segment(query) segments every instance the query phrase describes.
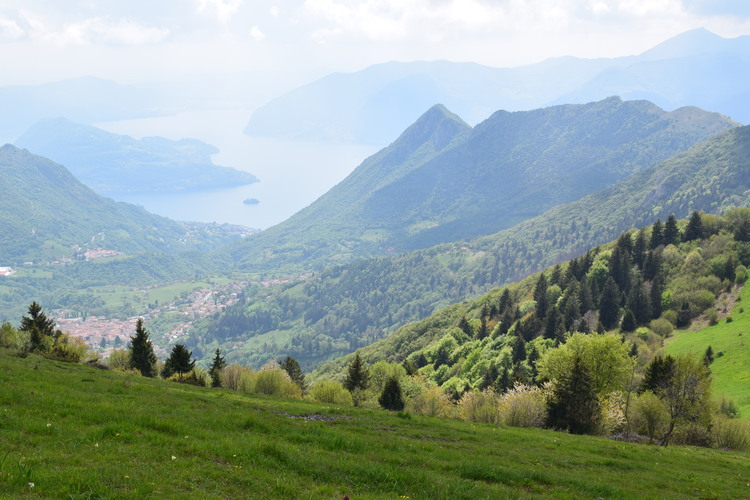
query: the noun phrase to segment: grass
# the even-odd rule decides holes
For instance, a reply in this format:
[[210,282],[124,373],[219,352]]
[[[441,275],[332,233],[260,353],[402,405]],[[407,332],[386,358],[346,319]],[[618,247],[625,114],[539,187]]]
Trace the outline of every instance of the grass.
[[661,448],[538,430],[526,430],[248,395],[229,391],[192,387],[29,356],[22,358],[0,349],[0,498],[295,498],[497,498],[737,498],[750,496],[750,454],[684,447]]
[[728,323],[724,318],[718,324],[695,331],[676,331],[665,346],[665,352],[672,355],[687,354],[702,357],[710,344],[714,353],[714,361],[710,366],[714,382],[714,393],[718,396],[724,395],[734,400],[743,418],[750,418],[750,313],[743,310],[743,302],[741,297],[734,306],[731,315],[732,321]]

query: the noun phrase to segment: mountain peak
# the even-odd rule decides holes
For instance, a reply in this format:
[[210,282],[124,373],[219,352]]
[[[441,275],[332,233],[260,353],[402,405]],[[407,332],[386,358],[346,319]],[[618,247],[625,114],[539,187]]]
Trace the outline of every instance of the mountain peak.
[[460,117],[454,114],[441,104],[436,104],[419,117],[416,122],[406,129],[392,146],[405,145],[407,149],[411,149],[415,146],[418,147],[426,143],[431,143],[436,151],[442,150],[458,134],[472,129]]
[[704,28],[699,28],[687,31],[670,38],[641,54],[641,58],[653,60],[674,58],[678,58],[703,53],[710,53],[720,51],[726,49],[732,41],[722,37]]

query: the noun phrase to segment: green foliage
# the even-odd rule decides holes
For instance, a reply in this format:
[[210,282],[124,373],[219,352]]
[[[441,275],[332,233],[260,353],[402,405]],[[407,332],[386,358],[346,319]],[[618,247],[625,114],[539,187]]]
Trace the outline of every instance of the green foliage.
[[143,318],[138,318],[135,330],[135,335],[130,337],[130,368],[138,371],[142,376],[154,378],[157,374],[156,365],[157,359],[154,353],[152,343],[149,337],[149,332],[143,327]]
[[547,425],[554,429],[566,430],[574,434],[588,434],[596,432],[601,418],[599,399],[596,392],[592,375],[580,356],[576,356],[569,371],[562,373],[556,380],[548,404]]
[[192,353],[183,344],[175,344],[172,349],[169,356],[165,362],[161,374],[163,378],[168,378],[173,374],[180,376],[192,371],[195,366],[195,361],[192,357]]
[[29,305],[28,312],[28,316],[24,316],[21,320],[19,330],[29,335],[29,350],[35,352],[46,352],[52,349],[55,339],[61,335],[60,331],[55,329],[55,325],[54,321],[46,316],[41,307],[37,302],[33,302]]
[[346,389],[351,392],[357,389],[363,390],[367,388],[369,381],[369,373],[362,360],[358,352],[356,353],[354,358],[349,365],[347,374],[343,384]]
[[394,411],[399,411],[403,410],[405,405],[400,384],[398,378],[393,377],[388,379],[378,400],[379,403],[384,409]]
[[291,380],[300,387],[301,391],[305,392],[306,388],[305,377],[298,362],[293,358],[291,356],[287,356],[280,364],[281,368],[285,370]]
[[352,406],[353,404],[351,393],[342,386],[339,382],[330,380],[323,380],[313,385],[308,394],[308,398],[314,401],[325,403],[337,404],[347,406]]
[[221,351],[217,348],[209,370],[209,372],[211,379],[211,387],[222,387],[221,376],[222,370],[226,367],[226,363],[225,359],[221,355]]

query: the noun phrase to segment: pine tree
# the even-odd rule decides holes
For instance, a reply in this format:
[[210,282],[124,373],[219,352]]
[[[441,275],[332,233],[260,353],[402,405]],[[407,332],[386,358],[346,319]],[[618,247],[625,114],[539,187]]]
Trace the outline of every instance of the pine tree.
[[594,390],[592,375],[580,357],[576,355],[571,371],[562,376],[556,383],[548,405],[548,417],[547,424],[549,428],[566,430],[574,434],[581,434],[592,433],[597,429],[601,416],[599,400]]
[[387,381],[381,394],[378,400],[379,404],[385,409],[393,411],[400,411],[404,409],[404,402],[401,389],[400,384],[397,378],[393,377]]
[[634,264],[640,269],[642,269],[646,250],[646,243],[644,231],[642,228],[638,233],[636,237],[635,241],[633,245],[632,258]]
[[135,335],[130,337],[130,348],[131,354],[130,358],[131,368],[139,371],[144,376],[152,378],[156,376],[156,365],[157,359],[153,351],[153,346],[148,332],[143,326],[143,318],[138,318],[136,325]]
[[369,381],[369,373],[364,364],[358,352],[357,354],[356,352],[354,360],[349,365],[348,372],[343,384],[345,388],[351,392],[357,389],[366,389]]
[[629,309],[627,309],[624,315],[621,325],[621,331],[627,333],[635,331],[637,325],[635,316],[633,312]]
[[679,242],[679,232],[674,214],[671,214],[668,218],[664,228],[663,237],[663,245],[676,244]]
[[683,238],[684,241],[690,241],[702,238],[703,236],[702,219],[701,214],[697,211],[693,211],[693,212],[687,226],[686,226]]
[[543,272],[538,279],[535,287],[533,296],[536,303],[536,314],[540,319],[544,319],[547,313],[548,307],[547,291],[548,287],[546,278]]
[[212,382],[211,383],[212,387],[221,387],[221,374],[222,370],[226,367],[226,363],[225,359],[221,355],[221,351],[217,348],[209,371],[211,378]]
[[293,357],[287,356],[280,364],[282,368],[286,371],[292,381],[299,386],[303,393],[306,389],[305,377],[299,364]]
[[638,324],[647,324],[652,318],[652,307],[651,298],[647,292],[643,283],[639,278],[631,289],[628,298],[628,307],[634,315],[635,322]]
[[703,362],[706,367],[708,367],[714,360],[714,355],[712,347],[709,345],[706,350],[703,357]]
[[599,319],[603,326],[609,330],[615,328],[619,321],[620,294],[618,286],[610,276],[605,283],[599,305]]
[[28,316],[22,317],[19,331],[30,333],[29,351],[44,351],[51,347],[54,340],[58,338],[61,334],[60,330],[56,330],[54,321],[46,316],[41,307],[37,302],[32,302],[28,308],[27,312]]
[[649,249],[653,250],[660,246],[663,242],[663,235],[662,224],[659,218],[652,226],[652,230],[651,235],[649,242]]
[[458,326],[469,338],[473,338],[474,334],[473,329],[467,320],[465,316],[462,316],[461,320],[459,322]]
[[496,382],[499,375],[497,368],[493,363],[484,373],[481,381],[479,387],[480,390],[483,390],[489,387],[495,387]]
[[640,387],[639,392],[651,391],[657,393],[670,383],[675,371],[675,360],[672,356],[668,355],[666,357],[656,356],[649,364],[646,369],[645,375]]
[[175,344],[172,349],[170,355],[165,362],[162,372],[162,378],[168,378],[175,373],[180,376],[193,370],[195,365],[195,360],[192,359],[192,352],[187,349],[183,344]]

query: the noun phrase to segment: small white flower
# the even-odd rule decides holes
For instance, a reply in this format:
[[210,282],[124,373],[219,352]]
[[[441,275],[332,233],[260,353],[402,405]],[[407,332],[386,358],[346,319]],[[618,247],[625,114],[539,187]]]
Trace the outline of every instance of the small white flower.
[[98,442],[97,444],[96,442],[95,447],[97,447],[98,449],[99,445]]
[[36,485],[32,482],[29,482],[28,484],[30,488],[32,488]]
[[172,460],[176,460],[177,457],[173,455],[171,456]]
[[46,425],[48,428],[52,426],[52,424],[51,423],[47,423]]

